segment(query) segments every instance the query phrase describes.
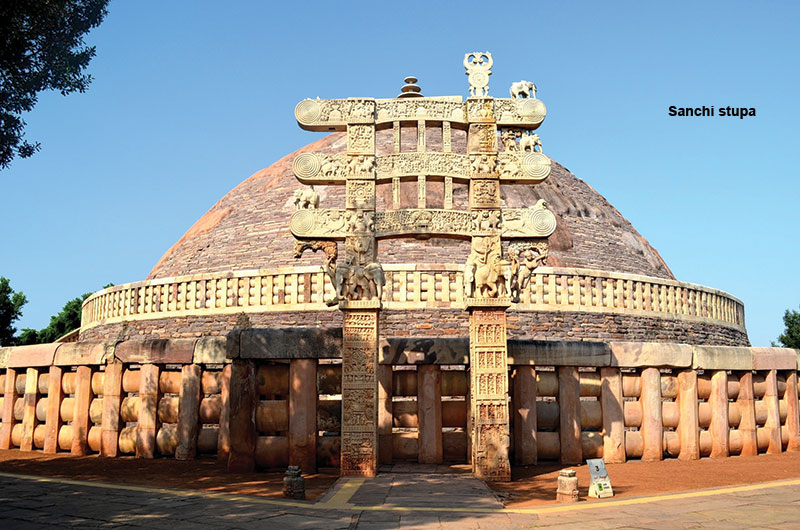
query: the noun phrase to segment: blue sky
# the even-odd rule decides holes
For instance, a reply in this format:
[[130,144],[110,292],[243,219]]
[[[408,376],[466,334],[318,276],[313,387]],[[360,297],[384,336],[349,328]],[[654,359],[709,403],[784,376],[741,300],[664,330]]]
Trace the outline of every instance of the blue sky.
[[[396,96],[405,75],[416,75],[425,95],[469,95],[462,60],[465,52],[490,50],[495,58],[489,94],[505,98],[510,82],[526,78],[536,83],[549,115],[539,132],[547,153],[603,194],[657,248],[679,280],[720,288],[744,300],[749,334],[754,345],[767,345],[781,332],[783,311],[800,305],[797,131],[797,104],[800,4],[793,2],[417,2],[240,2],[115,0],[104,23],[88,36],[98,52],[89,69],[95,80],[85,95],[44,94],[27,120],[27,138],[42,142],[42,151],[2,172],[0,272],[30,299],[18,327],[42,328],[66,300],[104,285],[144,279],[161,255],[216,201],[245,178],[320,136],[298,128],[292,110],[303,97]],[[756,118],[669,118],[668,106],[755,106]]]

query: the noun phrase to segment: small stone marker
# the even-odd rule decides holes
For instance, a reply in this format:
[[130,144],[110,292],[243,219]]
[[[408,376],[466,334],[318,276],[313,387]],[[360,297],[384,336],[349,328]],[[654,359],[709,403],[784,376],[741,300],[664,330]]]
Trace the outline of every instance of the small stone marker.
[[596,498],[605,498],[613,496],[613,491],[611,485],[603,459],[587,459],[587,464],[590,470],[590,479],[589,496]]
[[301,475],[301,471],[299,466],[289,466],[283,480],[284,485],[283,494],[285,498],[305,500],[305,479]]
[[578,483],[578,479],[574,470],[570,469],[564,469],[566,470],[561,470],[558,479],[558,486],[556,498],[557,502],[576,502],[579,500]]

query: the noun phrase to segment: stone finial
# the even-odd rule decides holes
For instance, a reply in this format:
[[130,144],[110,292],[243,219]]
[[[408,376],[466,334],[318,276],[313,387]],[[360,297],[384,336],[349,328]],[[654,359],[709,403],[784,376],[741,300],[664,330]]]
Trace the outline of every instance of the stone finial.
[[398,95],[397,98],[409,98],[424,97],[419,86],[417,85],[418,79],[413,76],[409,76],[404,79],[405,85],[401,89],[401,94]]

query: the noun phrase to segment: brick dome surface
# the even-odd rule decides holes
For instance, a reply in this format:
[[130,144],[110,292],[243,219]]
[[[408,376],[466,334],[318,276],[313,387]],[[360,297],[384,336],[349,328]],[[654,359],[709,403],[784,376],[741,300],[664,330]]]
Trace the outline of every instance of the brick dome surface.
[[[346,139],[342,133],[331,134],[288,155],[250,177],[225,195],[166,252],[149,274],[148,279],[203,273],[297,265],[320,265],[322,258],[319,254],[307,253],[299,260],[293,257],[294,241],[287,224],[294,209],[293,192],[301,186],[292,173],[292,160],[302,152],[340,153],[345,151]],[[535,204],[538,199],[545,199],[558,220],[558,228],[551,238],[550,266],[587,268],[675,279],[667,265],[658,253],[604,197],[554,160],[550,177],[539,185],[504,185],[502,191],[503,207],[521,207]],[[390,239],[379,242],[379,260],[383,263],[464,263],[469,251],[469,243],[463,240],[437,239],[422,241],[410,239]],[[318,186],[321,207],[344,207],[343,186]],[[443,186],[432,181],[428,186],[428,206],[442,208]],[[403,183],[401,208],[416,206],[416,182]],[[378,185],[378,210],[391,206],[391,184]],[[377,139],[378,154],[390,153],[393,145],[391,131],[379,133]],[[454,190],[454,208],[467,209],[467,185],[455,185]],[[454,130],[453,152],[465,152],[465,137]],[[434,138],[428,141],[429,150],[439,150]],[[406,146],[405,133],[403,150],[413,150],[415,146]]]

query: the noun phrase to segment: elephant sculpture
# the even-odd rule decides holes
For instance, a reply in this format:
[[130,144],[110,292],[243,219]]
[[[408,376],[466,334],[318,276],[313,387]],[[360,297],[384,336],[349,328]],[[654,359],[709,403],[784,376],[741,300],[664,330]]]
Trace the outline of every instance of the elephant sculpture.
[[528,151],[535,152],[538,145],[540,153],[542,150],[542,146],[540,138],[538,134],[532,133],[533,134],[524,135],[520,138],[519,145],[520,151],[524,152]]
[[294,205],[299,209],[314,209],[318,208],[320,199],[319,196],[311,185],[308,189],[299,189],[294,192]]
[[369,297],[373,300],[376,296],[378,300],[382,300],[383,291],[386,281],[384,271],[379,263],[374,262],[364,266],[364,274],[369,282]]
[[511,98],[534,98],[535,100],[537,90],[536,85],[532,82],[522,80],[511,84],[510,91]]
[[355,265],[349,259],[337,266],[334,275],[334,284],[337,300],[356,300],[381,299],[386,281],[381,264],[373,262],[365,266]]
[[485,297],[492,298],[496,296],[504,296],[510,293],[511,267],[511,262],[499,258],[499,256],[495,256],[492,260],[485,264],[476,265],[470,273],[474,283],[474,293],[481,297]]

